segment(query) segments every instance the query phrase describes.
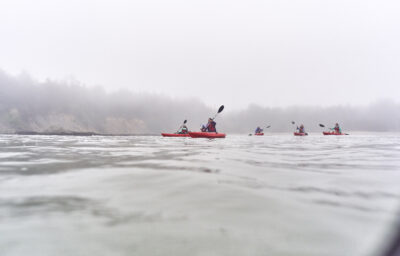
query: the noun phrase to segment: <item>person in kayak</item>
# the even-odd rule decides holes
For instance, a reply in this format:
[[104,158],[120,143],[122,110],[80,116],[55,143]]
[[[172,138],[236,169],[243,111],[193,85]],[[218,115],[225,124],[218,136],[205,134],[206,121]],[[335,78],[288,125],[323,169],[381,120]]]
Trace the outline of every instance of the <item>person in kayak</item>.
[[217,132],[216,129],[216,122],[211,118],[209,118],[208,121],[206,128],[206,132]]
[[299,128],[298,126],[297,129],[300,134],[301,133],[306,133],[305,130],[304,126],[302,123]]
[[255,134],[263,133],[263,129],[262,129],[259,127],[257,127],[255,131]]
[[333,130],[337,133],[342,133],[341,129],[338,123],[336,123],[334,128],[329,128],[332,130]]
[[180,134],[188,134],[188,132],[189,132],[187,127],[184,123],[180,128],[177,133]]

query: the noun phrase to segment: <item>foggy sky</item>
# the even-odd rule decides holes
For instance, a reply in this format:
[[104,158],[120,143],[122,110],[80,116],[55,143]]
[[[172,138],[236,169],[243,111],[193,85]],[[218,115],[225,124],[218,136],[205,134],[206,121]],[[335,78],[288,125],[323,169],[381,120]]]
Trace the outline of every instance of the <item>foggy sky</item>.
[[[164,95],[144,93],[135,93],[125,90],[109,93],[101,87],[88,88],[76,81],[63,82],[48,80],[44,82],[38,82],[26,74],[15,77],[0,70],[0,133],[11,133],[24,131],[47,132],[72,131],[81,132],[93,132],[105,134],[158,134],[162,132],[175,132],[186,118],[191,131],[198,131],[201,125],[206,123],[208,118],[213,116],[218,108],[210,107],[199,100],[194,98],[182,99],[171,98]],[[294,106],[285,108],[265,107],[253,104],[241,110],[232,110],[229,105],[225,105],[225,110],[216,118],[218,131],[232,133],[252,133],[257,125],[262,127],[271,126],[266,132],[288,132],[296,129],[290,122],[295,121],[297,126],[302,122],[308,131],[323,131],[317,124],[321,123],[331,128],[335,122],[339,122],[344,131],[400,131],[400,104],[389,100],[381,100],[369,105],[361,106],[346,106],[314,107]]]
[[206,0],[202,1],[164,0],[131,1],[125,0],[69,0],[1,0],[0,5],[0,68],[17,75],[22,69],[43,81],[47,79],[77,79],[92,87],[101,85],[108,91],[117,91],[121,88],[126,88],[135,93],[157,93],[182,99],[196,97],[209,106],[216,107],[223,103],[237,110],[244,108],[253,103],[265,107],[283,107],[295,105],[316,105],[329,106],[343,104],[359,105],[372,103],[382,98],[387,98],[398,101],[400,93],[400,29],[399,1],[343,0],[328,1],[312,0],[299,1],[293,0],[251,0],[247,1],[229,0]]

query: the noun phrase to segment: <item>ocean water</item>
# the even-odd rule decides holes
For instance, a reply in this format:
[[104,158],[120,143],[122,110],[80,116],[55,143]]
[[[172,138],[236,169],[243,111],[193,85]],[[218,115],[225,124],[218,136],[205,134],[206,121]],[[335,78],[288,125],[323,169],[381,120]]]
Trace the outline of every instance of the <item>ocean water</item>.
[[240,256],[253,255],[304,256],[362,256],[377,255],[390,241],[400,218],[400,134],[377,134],[358,134],[347,136],[323,136],[316,134],[306,137],[295,137],[288,134],[267,135],[262,137],[235,135],[222,139],[163,138],[159,136],[93,137],[0,135],[0,256],[28,255],[32,256],[135,255],[211,256],[218,255]]

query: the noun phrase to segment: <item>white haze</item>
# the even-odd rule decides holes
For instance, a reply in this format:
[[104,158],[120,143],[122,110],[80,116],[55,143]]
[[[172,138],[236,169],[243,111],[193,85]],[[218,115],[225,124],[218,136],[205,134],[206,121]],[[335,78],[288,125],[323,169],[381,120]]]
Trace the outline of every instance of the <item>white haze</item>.
[[[40,83],[31,78],[26,74],[15,77],[0,71],[0,133],[11,133],[23,131],[48,132],[67,131],[92,132],[110,134],[142,134],[147,133],[156,134],[162,132],[175,132],[181,123],[187,118],[190,130],[198,130],[201,124],[206,122],[207,118],[214,115],[219,107],[210,107],[195,98],[187,99],[178,99],[155,94],[141,93],[134,93],[124,90],[108,94],[102,87],[88,88],[77,82],[59,82],[50,80]],[[247,108],[240,110],[233,110],[229,104],[225,105],[225,109],[217,118],[217,130],[232,133],[248,133],[253,132],[256,126],[265,127],[271,125],[267,132],[286,132],[293,131],[292,120],[297,124],[304,123],[308,131],[321,131],[319,123],[331,126],[336,122],[340,123],[345,131],[400,131],[400,104],[387,100],[382,100],[366,106],[300,107],[275,108],[251,105]]]
[[174,97],[188,98],[195,97],[209,105],[216,106],[223,103],[238,111],[252,103],[262,106],[283,107],[295,105],[314,105],[329,106],[341,104],[366,105],[382,98],[398,100],[400,93],[400,29],[399,1],[343,0],[328,1],[312,0],[301,1],[291,0],[274,1],[270,0],[229,1],[222,0],[187,1],[179,0],[164,1],[160,0],[133,1],[123,0],[104,1],[98,0],[36,0],[1,0],[0,5],[0,68],[15,74],[24,69],[44,82],[46,78],[75,77],[91,85],[102,85],[108,91],[118,91],[121,87],[136,92],[160,93]]

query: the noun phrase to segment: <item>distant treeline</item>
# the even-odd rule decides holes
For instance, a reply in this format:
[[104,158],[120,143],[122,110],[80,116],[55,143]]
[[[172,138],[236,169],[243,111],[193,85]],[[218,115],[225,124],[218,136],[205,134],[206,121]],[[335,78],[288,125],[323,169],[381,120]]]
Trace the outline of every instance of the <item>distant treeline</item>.
[[[383,100],[366,106],[343,106],[321,107],[306,107],[270,108],[265,108],[255,105],[250,105],[247,109],[227,114],[225,120],[227,130],[239,132],[247,132],[249,127],[272,125],[267,131],[282,132],[293,131],[296,125],[304,124],[307,131],[323,131],[319,124],[323,124],[327,127],[333,127],[337,121],[344,131],[366,131],[389,132],[400,131],[400,104]],[[295,125],[291,125],[291,121],[295,121]]]
[[[127,90],[123,90],[109,94],[101,87],[86,87],[76,82],[63,82],[55,81],[37,82],[26,75],[12,76],[0,71],[0,133],[29,132],[90,132],[104,134],[141,134],[158,133],[162,131],[171,132],[177,130],[184,119],[188,119],[188,125],[191,130],[198,130],[201,124],[207,121],[207,118],[214,115],[218,107],[210,108],[197,99],[175,99],[163,95],[140,93],[133,93]],[[272,125],[269,130],[277,132],[292,131],[294,126],[289,122],[304,123],[308,131],[319,131],[318,123],[322,123],[328,126],[333,126],[335,122],[339,122],[344,130],[373,131],[400,131],[400,104],[389,101],[380,101],[367,106],[360,107],[344,106],[338,106],[325,108],[319,107],[306,107],[268,108],[252,105],[240,111],[231,111],[228,105],[217,121],[219,130],[227,132],[249,133],[253,131],[256,126],[262,126]]]

